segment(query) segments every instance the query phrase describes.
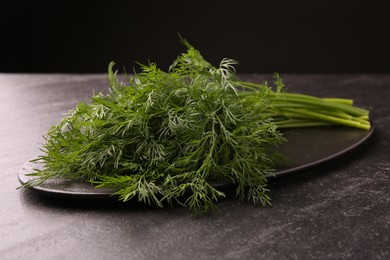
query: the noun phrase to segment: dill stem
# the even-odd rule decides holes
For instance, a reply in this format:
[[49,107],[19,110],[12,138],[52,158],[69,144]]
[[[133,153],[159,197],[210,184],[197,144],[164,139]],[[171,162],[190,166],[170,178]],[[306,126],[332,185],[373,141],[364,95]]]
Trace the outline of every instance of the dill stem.
[[[287,102],[291,101],[292,103],[299,104],[309,104],[314,105],[319,107],[330,108],[341,110],[349,113],[356,116],[368,116],[369,111],[361,108],[352,106],[354,101],[350,99],[336,98],[321,98],[308,95],[295,93],[277,92],[270,92],[269,95],[276,100],[280,100],[283,102]],[[263,86],[259,84],[248,82],[243,82],[239,85],[245,88],[254,89],[261,91]],[[250,92],[242,92],[239,94],[250,94]]]
[[296,110],[290,111],[291,113],[295,113],[308,116],[311,118],[321,120],[338,124],[367,130],[371,129],[370,128],[370,124],[368,124],[357,121],[354,120],[341,118],[336,116],[328,115],[316,112],[306,110],[302,109],[298,109]]
[[[280,127],[286,128],[291,127],[300,127],[317,126],[335,124],[343,125],[360,129],[369,130],[371,126],[369,121],[369,111],[358,107],[353,106],[353,99],[337,98],[321,98],[303,94],[282,92],[278,91],[270,91],[266,93],[273,101],[264,112],[264,116],[273,118],[275,123]],[[241,82],[241,87],[249,90],[246,92],[239,92],[239,95],[244,97],[253,95],[253,90],[261,91],[264,90],[264,85],[248,82]]]
[[292,128],[311,127],[324,126],[328,126],[332,125],[331,123],[320,121],[307,120],[291,119],[284,119],[279,121],[277,120],[274,121],[274,122],[277,126],[279,129],[286,128]]
[[322,98],[323,100],[331,102],[335,102],[348,105],[353,105],[354,103],[352,99],[338,98]]
[[342,111],[355,116],[363,116],[368,115],[368,111],[364,109],[341,103],[335,102],[330,102],[319,98],[306,95],[293,93],[272,93],[277,101],[284,102],[291,102],[297,104],[313,105],[315,107],[320,107],[326,109],[333,109]]

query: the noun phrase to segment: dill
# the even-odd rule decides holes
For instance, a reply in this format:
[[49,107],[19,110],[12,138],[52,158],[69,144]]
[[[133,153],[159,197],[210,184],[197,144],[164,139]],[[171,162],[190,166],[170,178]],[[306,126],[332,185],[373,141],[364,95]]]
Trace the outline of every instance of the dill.
[[234,67],[238,62],[230,59],[223,59],[218,67],[214,67],[203,58],[199,52],[183,39],[187,51],[176,58],[168,72],[161,71],[156,64],[141,65],[141,71],[130,77],[126,83],[119,81],[111,63],[108,69],[109,93],[93,94],[89,102],[79,103],[75,108],[47,133],[42,155],[37,160],[44,166],[30,175],[37,176],[25,186],[38,185],[51,178],[59,178],[93,183],[96,187],[107,187],[114,190],[113,194],[123,201],[134,199],[161,207],[166,203],[176,202],[196,213],[206,213],[216,209],[215,202],[226,195],[212,185],[211,181],[225,181],[235,183],[237,197],[255,204],[269,205],[271,200],[268,194],[267,179],[274,171],[276,155],[271,152],[272,148],[285,141],[279,129],[284,128],[339,124],[369,130],[368,111],[353,106],[350,99],[322,99],[310,96],[285,92],[281,78],[276,74],[274,83],[275,91],[265,83],[259,84],[241,81],[236,75]]

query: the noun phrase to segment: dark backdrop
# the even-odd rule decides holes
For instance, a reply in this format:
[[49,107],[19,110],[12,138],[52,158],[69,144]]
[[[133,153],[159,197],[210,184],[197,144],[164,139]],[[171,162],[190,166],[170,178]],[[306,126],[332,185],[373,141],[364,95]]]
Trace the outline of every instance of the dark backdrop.
[[51,72],[80,73],[105,72],[109,61],[115,61],[119,68],[125,67],[131,71],[135,61],[146,63],[150,61],[156,62],[165,70],[174,58],[184,50],[178,39],[178,33],[189,40],[212,64],[218,64],[219,60],[225,57],[240,60],[239,73],[256,73],[278,72],[287,73],[379,73],[390,72],[390,43],[388,35],[390,31],[390,1],[359,0],[321,1],[214,1],[210,0],[186,1],[106,1],[102,3],[85,1],[56,1],[46,2],[32,1],[2,0],[0,4],[1,49],[0,72]]

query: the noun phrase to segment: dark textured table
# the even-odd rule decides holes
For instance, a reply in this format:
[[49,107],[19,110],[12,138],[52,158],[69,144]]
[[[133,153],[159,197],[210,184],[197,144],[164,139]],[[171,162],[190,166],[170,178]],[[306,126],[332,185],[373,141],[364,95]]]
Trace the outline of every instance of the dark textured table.
[[[290,92],[298,92],[321,96],[332,96],[354,98],[357,105],[370,109],[373,122],[376,128],[372,137],[361,146],[342,157],[313,168],[270,180],[270,188],[274,206],[265,208],[238,201],[232,194],[218,203],[219,213],[204,217],[195,217],[186,209],[178,207],[160,209],[150,208],[135,203],[123,204],[112,201],[66,200],[42,196],[30,190],[16,189],[19,185],[17,175],[22,164],[38,153],[43,134],[79,101],[85,101],[91,93],[106,90],[106,75],[46,75],[0,74],[0,174],[1,178],[0,237],[0,259],[390,259],[390,79],[390,75],[282,75]],[[271,75],[242,75],[245,79],[258,82],[271,79]]]

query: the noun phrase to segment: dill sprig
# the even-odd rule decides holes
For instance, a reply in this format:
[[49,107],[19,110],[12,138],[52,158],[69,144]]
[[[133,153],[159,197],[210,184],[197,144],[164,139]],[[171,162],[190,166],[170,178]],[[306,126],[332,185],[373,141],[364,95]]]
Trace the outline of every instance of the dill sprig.
[[215,202],[226,195],[211,184],[214,180],[235,183],[237,198],[268,206],[271,200],[267,194],[267,179],[274,171],[276,155],[271,152],[274,147],[285,140],[278,128],[312,126],[331,124],[342,124],[369,129],[368,111],[352,106],[349,99],[322,99],[304,95],[284,93],[282,80],[276,74],[275,81],[276,90],[272,90],[266,83],[258,84],[241,81],[236,75],[234,67],[238,62],[230,59],[223,59],[218,67],[211,66],[187,41],[182,40],[188,50],[175,60],[167,72],[162,71],[156,64],[141,65],[141,71],[131,76],[126,83],[119,81],[111,63],[108,69],[109,93],[93,94],[89,102],[79,104],[55,126],[51,128],[47,134],[42,154],[36,159],[44,166],[30,175],[37,176],[25,186],[38,185],[52,177],[93,183],[96,187],[109,187],[122,202],[133,199],[162,207],[166,203],[176,202],[197,213],[205,213],[216,209]]

